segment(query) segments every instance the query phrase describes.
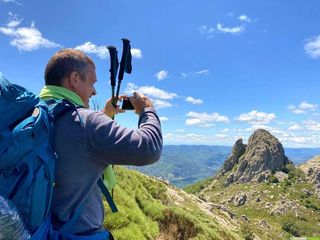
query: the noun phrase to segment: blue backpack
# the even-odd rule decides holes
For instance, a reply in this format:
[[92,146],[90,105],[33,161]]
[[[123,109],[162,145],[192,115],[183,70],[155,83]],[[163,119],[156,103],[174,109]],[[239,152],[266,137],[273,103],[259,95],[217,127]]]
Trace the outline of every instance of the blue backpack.
[[[85,239],[99,240],[112,239],[112,235],[107,231],[102,232],[88,236],[79,236],[71,235],[67,233],[68,228],[74,224],[81,213],[83,205],[79,208],[69,222],[68,222],[58,231],[52,230],[50,209],[54,186],[56,154],[53,149],[53,134],[54,120],[61,116],[67,112],[77,110],[76,106],[67,100],[53,100],[51,103],[43,101],[33,93],[18,85],[12,84],[0,74],[0,195],[10,200],[17,209],[23,221],[31,235],[31,240],[58,239],[69,239],[80,240]],[[99,180],[98,184],[106,197],[113,211],[117,211],[109,192]]]

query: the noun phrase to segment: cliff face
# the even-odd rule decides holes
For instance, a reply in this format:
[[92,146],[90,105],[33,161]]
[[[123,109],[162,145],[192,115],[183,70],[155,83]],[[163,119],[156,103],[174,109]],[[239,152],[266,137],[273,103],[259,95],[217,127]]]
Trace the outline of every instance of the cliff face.
[[231,154],[224,163],[220,175],[225,175],[229,174],[224,184],[226,186],[227,186],[234,182],[238,182],[243,183],[251,181],[260,182],[264,180],[273,172],[278,171],[282,171],[288,163],[293,163],[285,156],[283,147],[279,140],[272,135],[268,131],[261,129],[257,129],[250,137],[248,141],[248,145],[243,144],[241,139],[237,140],[232,150]]
[[320,156],[317,156],[305,163],[300,166],[299,165],[299,169],[303,171],[306,175],[307,179],[310,183],[314,184],[315,193],[316,193],[319,199],[320,199]]

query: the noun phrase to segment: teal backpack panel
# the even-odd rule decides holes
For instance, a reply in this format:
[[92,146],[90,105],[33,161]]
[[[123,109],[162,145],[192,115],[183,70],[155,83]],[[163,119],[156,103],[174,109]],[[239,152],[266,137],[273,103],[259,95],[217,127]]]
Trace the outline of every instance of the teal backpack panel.
[[24,222],[31,233],[38,229],[49,212],[53,190],[55,167],[55,154],[49,142],[51,137],[53,126],[52,117],[46,104],[41,101],[38,97],[20,86],[12,84],[2,76],[0,76],[0,117],[1,115],[0,127],[0,194],[10,199],[17,208]]

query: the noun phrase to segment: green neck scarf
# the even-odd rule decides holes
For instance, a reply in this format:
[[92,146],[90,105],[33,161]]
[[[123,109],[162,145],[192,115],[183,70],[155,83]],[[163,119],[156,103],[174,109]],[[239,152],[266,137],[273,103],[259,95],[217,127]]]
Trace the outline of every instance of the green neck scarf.
[[[58,99],[66,99],[78,106],[85,106],[82,100],[79,95],[78,95],[74,92],[63,87],[56,86],[52,85],[45,85],[40,92],[39,97],[44,100],[51,98]],[[104,170],[103,174],[104,178],[104,183],[109,190],[110,190],[115,187],[116,183],[115,175],[112,167],[110,165]]]
[[51,98],[58,99],[66,99],[78,106],[85,106],[85,105],[79,95],[72,91],[63,87],[56,86],[52,85],[47,85],[43,87],[39,95],[41,99],[45,99],[44,100]]

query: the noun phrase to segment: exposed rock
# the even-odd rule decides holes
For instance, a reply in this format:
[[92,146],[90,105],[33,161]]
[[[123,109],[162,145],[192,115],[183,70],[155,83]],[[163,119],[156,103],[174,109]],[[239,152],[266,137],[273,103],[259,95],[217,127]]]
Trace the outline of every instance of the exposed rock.
[[316,156],[316,157],[301,165],[299,167],[307,176],[307,180],[312,183],[316,184],[320,183],[320,156]]
[[284,172],[280,171],[276,172],[274,175],[278,180],[279,182],[283,182],[284,180],[288,178],[288,174]]
[[294,212],[297,217],[298,215],[298,206],[295,202],[288,200],[281,200],[275,204],[273,208],[269,210],[269,214],[274,215],[283,215],[288,212]]
[[243,221],[248,222],[249,221],[248,217],[244,214],[242,215],[241,215],[240,219]]
[[314,194],[313,193],[313,192],[307,189],[302,189],[301,192],[303,193],[308,197]]
[[234,174],[233,173],[229,175],[223,185],[226,187],[233,183],[234,181]]
[[242,192],[241,192],[239,193],[238,193],[234,196],[232,197],[231,201],[232,201],[234,206],[241,206],[245,204],[247,199],[247,197],[246,193]]
[[265,204],[265,208],[269,208],[273,205],[269,202],[268,202]]
[[212,204],[213,207],[218,209],[227,214],[227,216],[228,216],[232,219],[238,218],[237,217],[237,215],[230,210],[224,205],[218,204]]
[[[282,171],[285,167],[285,165],[292,162],[285,156],[283,147],[279,140],[272,135],[268,131],[261,129],[257,129],[250,137],[248,141],[248,145],[243,144],[241,139],[238,140],[233,147],[231,155],[225,161],[221,173],[225,174],[229,171],[233,169],[236,164],[237,164],[236,170],[229,175],[225,181],[224,186],[227,186],[234,182],[238,182],[243,183],[251,181],[257,182],[261,182],[267,179],[272,172]],[[287,176],[279,174],[280,178],[284,178]]]
[[314,184],[315,193],[318,197],[320,200],[320,156],[316,156],[316,157],[301,165],[298,167],[305,173],[307,177],[307,181]]
[[268,222],[264,219],[263,218],[260,222],[259,220],[259,226],[260,226],[264,228],[270,228],[270,226]]
[[242,143],[242,139],[238,139],[235,143],[232,149],[232,151],[228,158],[225,161],[223,165],[222,171],[224,172],[228,172],[228,171],[232,170],[232,169],[238,162],[241,155],[245,152],[246,146],[246,145]]

